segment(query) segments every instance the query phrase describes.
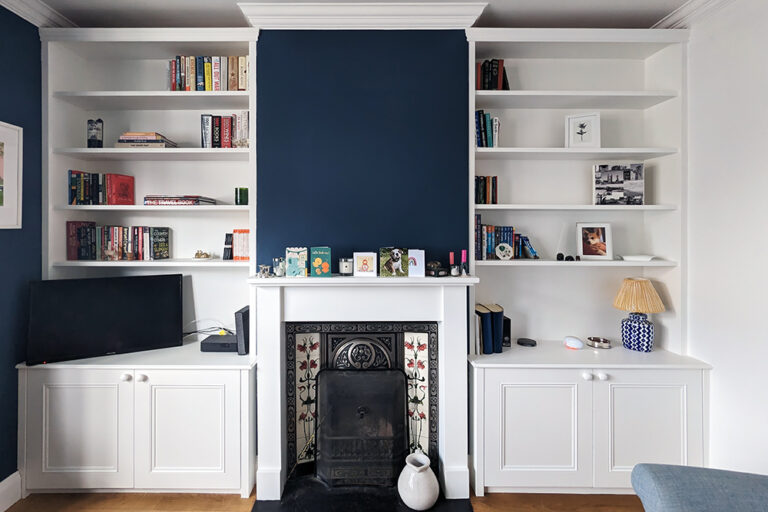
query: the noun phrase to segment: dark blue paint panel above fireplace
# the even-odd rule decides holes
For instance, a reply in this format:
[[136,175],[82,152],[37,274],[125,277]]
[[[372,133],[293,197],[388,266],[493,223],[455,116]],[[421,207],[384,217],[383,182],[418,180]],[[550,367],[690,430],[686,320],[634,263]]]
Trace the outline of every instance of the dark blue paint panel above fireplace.
[[468,85],[467,44],[463,31],[262,31],[258,44],[257,71],[257,144],[258,148],[257,237],[259,263],[269,263],[274,256],[282,255],[286,246],[331,245],[333,261],[357,251],[374,251],[385,245],[427,249],[427,258],[447,260],[447,252],[468,248]]

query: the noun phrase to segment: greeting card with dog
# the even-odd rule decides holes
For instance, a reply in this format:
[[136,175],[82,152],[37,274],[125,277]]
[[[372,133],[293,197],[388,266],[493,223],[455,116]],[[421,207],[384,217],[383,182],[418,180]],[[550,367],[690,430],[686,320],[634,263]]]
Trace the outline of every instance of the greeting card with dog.
[[380,268],[379,275],[382,277],[408,277],[408,250],[403,248],[389,247],[380,249],[380,258],[379,256]]

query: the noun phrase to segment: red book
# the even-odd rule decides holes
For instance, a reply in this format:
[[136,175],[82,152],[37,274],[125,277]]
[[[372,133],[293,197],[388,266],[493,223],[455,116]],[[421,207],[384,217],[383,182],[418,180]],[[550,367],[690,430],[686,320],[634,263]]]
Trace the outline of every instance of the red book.
[[482,90],[482,63],[477,61],[476,66],[476,90]]
[[176,60],[172,58],[171,63],[170,78],[171,90],[174,91],[176,90]]
[[504,60],[502,59],[498,59],[498,77],[496,90],[503,90],[503,84],[504,64]]
[[107,190],[107,205],[134,205],[134,177],[125,175],[115,174],[106,174]]
[[232,148],[232,116],[222,116],[221,125],[221,148]]

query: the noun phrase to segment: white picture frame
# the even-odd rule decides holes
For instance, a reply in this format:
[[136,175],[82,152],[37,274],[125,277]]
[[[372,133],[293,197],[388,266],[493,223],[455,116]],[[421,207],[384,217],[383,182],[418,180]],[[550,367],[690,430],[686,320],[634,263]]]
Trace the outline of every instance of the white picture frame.
[[593,222],[584,222],[576,224],[577,248],[577,253],[581,260],[601,260],[606,261],[613,260],[613,242],[612,237],[611,224],[607,223]]
[[353,277],[376,277],[378,268],[377,253],[373,252],[353,252]]
[[23,128],[0,121],[0,229],[22,229],[22,182]]
[[600,113],[585,114],[571,115],[565,117],[565,148],[601,148]]

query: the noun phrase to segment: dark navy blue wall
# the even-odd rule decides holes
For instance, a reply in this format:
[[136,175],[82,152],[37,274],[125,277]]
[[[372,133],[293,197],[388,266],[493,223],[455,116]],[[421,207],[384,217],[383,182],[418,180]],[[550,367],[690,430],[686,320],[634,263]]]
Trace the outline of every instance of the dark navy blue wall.
[[17,380],[15,364],[24,359],[24,342],[26,335],[27,309],[27,282],[41,278],[41,73],[40,42],[37,28],[0,6],[0,62],[4,62],[4,70],[0,85],[0,121],[23,127],[23,206],[21,230],[0,230],[0,412],[0,481],[17,470]]
[[258,43],[257,144],[258,148],[257,235],[259,263],[270,263],[271,258],[283,254],[286,246],[330,245],[334,261],[355,251],[375,251],[384,246],[425,248],[429,259],[447,260],[447,251],[467,248],[468,226],[468,88],[467,43],[463,31],[262,31]]

